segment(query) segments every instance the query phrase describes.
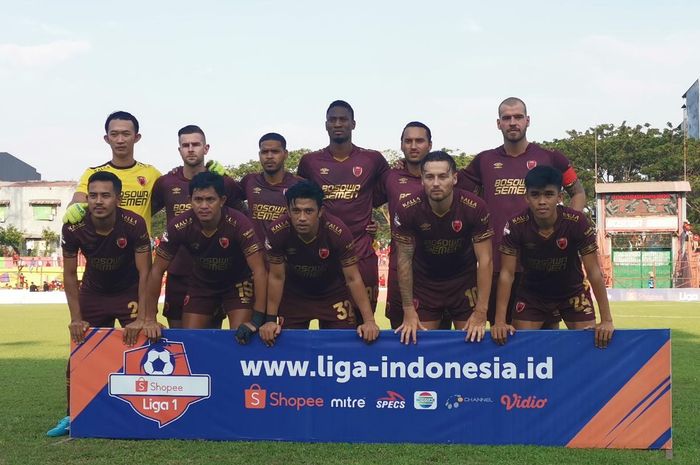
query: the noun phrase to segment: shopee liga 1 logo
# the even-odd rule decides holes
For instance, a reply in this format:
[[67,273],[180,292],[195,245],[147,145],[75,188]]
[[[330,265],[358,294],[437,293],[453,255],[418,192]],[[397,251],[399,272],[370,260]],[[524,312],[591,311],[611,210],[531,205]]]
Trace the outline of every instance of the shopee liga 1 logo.
[[162,339],[156,343],[124,351],[123,372],[109,374],[109,395],[128,403],[141,416],[157,423],[161,428],[182,417],[191,405],[211,396],[211,382],[209,374],[192,374],[183,343]]

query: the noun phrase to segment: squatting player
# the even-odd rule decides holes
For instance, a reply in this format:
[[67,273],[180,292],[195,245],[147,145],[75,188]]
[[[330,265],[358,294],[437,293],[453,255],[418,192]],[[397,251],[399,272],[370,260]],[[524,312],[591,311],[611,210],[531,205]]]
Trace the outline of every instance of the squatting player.
[[[188,125],[178,131],[178,149],[184,165],[175,168],[158,179],[153,187],[152,204],[153,213],[165,208],[167,222],[172,221],[176,216],[188,211],[191,207],[189,194],[189,183],[196,174],[207,171],[204,160],[210,148],[203,130],[195,125]],[[168,267],[165,295],[164,315],[168,320],[169,328],[182,328],[182,310],[186,293],[188,279],[192,269],[192,260],[186,248],[180,248]],[[223,180],[226,194],[226,205],[233,208],[241,209],[242,192],[237,182],[228,176],[224,176]],[[214,327],[221,327],[215,322]]]
[[[121,182],[113,173],[98,171],[89,177],[87,187],[88,212],[82,221],[73,225],[65,224],[62,231],[62,245],[64,261],[64,282],[67,301],[71,317],[69,328],[71,339],[76,343],[82,343],[87,327],[114,327],[115,319],[125,328],[124,339],[126,344],[133,344],[145,321],[144,306],[146,282],[151,263],[150,241],[143,218],[118,206],[121,192]],[[70,416],[65,416],[47,434],[53,437],[67,434],[70,426]],[[79,250],[87,259],[82,281],[79,286],[77,272]],[[66,380],[69,384],[69,367]],[[140,321],[135,321],[140,314]]]
[[285,162],[288,156],[286,145],[286,139],[278,133],[266,133],[259,139],[259,159],[262,169],[261,173],[249,173],[242,178],[241,184],[251,217],[254,223],[257,235],[262,241],[266,236],[269,225],[287,211],[287,204],[284,194],[287,189],[302,179],[285,170]]
[[[562,172],[564,187],[570,197],[570,207],[581,211],[585,205],[585,192],[569,160],[560,152],[548,150],[528,141],[526,135],[530,122],[525,103],[519,98],[511,97],[504,100],[498,107],[497,128],[501,131],[503,138],[503,145],[494,149],[484,151],[476,155],[469,165],[459,173],[457,187],[471,191],[479,191],[489,209],[495,234],[493,243],[494,251],[494,272],[493,285],[489,302],[489,321],[494,325],[496,285],[500,268],[500,255],[497,249],[501,239],[506,221],[526,207],[524,179],[529,170],[537,166],[551,166]],[[557,327],[559,320],[548,322],[548,326]],[[517,288],[519,272],[513,289]],[[510,321],[510,314],[506,320]]]
[[111,147],[112,157],[110,161],[102,165],[86,169],[80,179],[74,195],[63,219],[64,223],[76,223],[84,218],[88,179],[94,172],[105,171],[113,173],[121,180],[123,188],[120,206],[137,214],[145,220],[148,232],[151,233],[151,197],[153,186],[161,174],[154,166],[139,162],[134,159],[134,146],[141,138],[138,121],[132,114],[122,111],[117,111],[108,116],[105,123],[105,133],[104,140]]
[[[375,205],[378,206],[387,202],[389,218],[394,218],[401,203],[409,196],[419,194],[424,191],[421,180],[421,162],[432,148],[432,136],[430,128],[421,122],[414,121],[408,123],[404,128],[401,135],[401,149],[404,155],[404,162],[401,167],[396,167],[384,172],[381,181],[375,190]],[[396,244],[393,237],[390,246],[387,291],[386,315],[390,322],[392,329],[398,328],[403,320],[403,311],[397,273],[397,261]],[[394,221],[389,221],[392,232],[395,228]]]
[[254,308],[257,316],[253,321],[264,322],[267,277],[261,244],[258,240],[251,222],[243,213],[225,206],[226,198],[223,176],[206,171],[194,176],[189,185],[192,208],[170,221],[158,247],[148,282],[147,317],[154,320],[163,275],[180,248],[185,248],[191,256],[193,265],[184,302],[182,316],[183,328],[194,329],[209,328],[221,307],[227,315],[232,329],[243,327],[243,323],[250,321]]
[[[500,250],[502,255],[497,297],[496,327],[492,331],[493,339],[500,344],[506,343],[507,334],[514,328],[505,325],[506,309],[518,258],[524,269],[521,283],[515,294],[515,303],[513,309],[513,326],[517,329],[539,329],[554,316],[561,316],[569,329],[585,329],[595,327],[595,346],[605,348],[613,335],[614,328],[604,283],[597,259],[596,231],[583,213],[557,204],[562,202],[562,176],[558,169],[546,166],[532,168],[525,178],[527,208],[509,220],[506,224]],[[589,287],[585,282],[581,262],[598,304],[602,321],[597,325]]]
[[[285,195],[288,203],[288,212],[272,223],[267,239],[270,270],[268,280],[267,321],[260,329],[260,336],[266,344],[271,345],[281,329],[308,329],[311,319],[318,319],[320,329],[356,329],[359,336],[367,342],[373,342],[379,335],[379,329],[375,322],[367,293],[358,269],[352,235],[346,225],[338,218],[323,211],[323,191],[314,181],[301,181],[288,189]],[[357,327],[352,300],[362,313],[363,323]],[[281,317],[281,326],[277,324],[277,314]]]
[[398,276],[404,314],[403,322],[395,331],[401,333],[401,343],[416,342],[417,329],[437,329],[444,313],[449,314],[456,328],[466,330],[468,341],[480,341],[484,336],[488,300],[492,275],[492,252],[491,239],[493,232],[485,203],[474,194],[454,188],[457,181],[457,171],[454,159],[444,151],[430,152],[421,162],[421,175],[424,192],[404,199],[399,206],[393,220],[395,224],[394,234],[398,248]]
[[297,174],[303,178],[313,180],[324,190],[324,210],[339,218],[349,227],[355,241],[356,251],[359,258],[358,266],[369,296],[373,312],[376,307],[378,292],[378,259],[372,246],[373,238],[367,228],[373,228],[372,215],[374,186],[381,180],[382,174],[389,168],[386,160],[380,152],[361,148],[352,143],[352,133],[356,124],[352,107],[346,101],[336,100],[330,104],[327,110],[325,126],[330,140],[329,146],[322,150],[305,154],[300,161]]

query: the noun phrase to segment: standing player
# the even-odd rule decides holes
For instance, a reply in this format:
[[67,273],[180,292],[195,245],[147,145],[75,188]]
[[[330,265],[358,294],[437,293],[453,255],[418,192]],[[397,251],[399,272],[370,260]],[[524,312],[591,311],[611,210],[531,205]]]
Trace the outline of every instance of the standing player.
[[212,326],[212,320],[221,308],[226,312],[232,329],[247,327],[243,323],[250,321],[254,308],[256,327],[264,322],[267,277],[260,243],[255,234],[252,223],[243,213],[225,206],[226,198],[223,177],[206,171],[194,176],[189,186],[192,208],[169,222],[166,232],[156,250],[156,257],[149,277],[147,302],[149,319],[154,319],[163,275],[180,248],[186,248],[192,258],[192,271],[190,275],[182,313],[183,328],[194,329],[208,328]]
[[378,292],[378,260],[372,245],[374,239],[367,229],[372,227],[373,192],[383,173],[388,170],[388,163],[380,152],[361,148],[352,143],[352,132],[355,128],[354,111],[346,101],[336,100],[330,104],[327,110],[325,126],[330,140],[329,146],[322,150],[306,154],[301,158],[298,168],[298,176],[315,181],[323,189],[325,210],[343,221],[349,228],[355,241],[356,252],[359,258],[358,266],[369,296],[373,312],[376,307]]
[[[480,193],[492,215],[492,224],[495,234],[493,243],[494,249],[494,271],[493,286],[489,303],[489,321],[494,325],[496,285],[500,268],[500,255],[496,249],[500,243],[506,221],[526,207],[524,179],[529,170],[537,166],[551,166],[562,172],[564,187],[570,197],[570,207],[582,211],[586,200],[584,189],[568,159],[560,152],[548,150],[528,141],[526,135],[530,122],[525,103],[520,98],[510,97],[501,102],[498,109],[497,127],[503,135],[503,146],[477,154],[468,167],[460,171],[457,186],[462,189]],[[558,327],[558,320],[546,323],[551,327]],[[514,285],[516,290],[520,273],[517,273]],[[510,321],[509,314],[506,321]]]
[[[195,125],[188,125],[178,131],[178,150],[184,164],[157,179],[153,188],[152,207],[154,213],[164,207],[168,224],[177,216],[191,209],[189,193],[189,182],[198,173],[208,171],[203,161],[210,147],[206,141],[206,137],[202,129]],[[182,328],[182,310],[186,293],[188,279],[192,269],[192,260],[185,248],[180,248],[168,268],[165,296],[164,315],[168,320],[169,328]],[[231,207],[241,209],[242,192],[237,182],[228,176],[223,177],[226,196],[226,205]]]
[[[125,344],[133,344],[145,320],[144,304],[146,281],[151,262],[150,241],[143,218],[118,206],[121,192],[121,182],[113,173],[101,171],[90,175],[87,186],[88,213],[82,221],[73,225],[64,224],[62,234],[62,243],[64,262],[64,284],[71,320],[69,327],[71,339],[76,343],[82,343],[87,327],[114,327],[115,319],[127,329],[124,333]],[[60,420],[56,426],[47,432],[48,436],[54,437],[68,434],[70,419],[69,415]],[[82,282],[78,284],[77,267],[79,250],[84,254],[87,260]],[[69,368],[66,373],[69,396]],[[140,312],[141,318],[135,321]]]
[[458,180],[455,160],[444,151],[430,152],[421,162],[423,193],[403,199],[393,220],[395,224],[394,234],[398,248],[398,276],[404,313],[403,322],[395,331],[401,333],[401,343],[417,342],[417,329],[438,329],[444,311],[450,315],[456,328],[466,330],[468,341],[479,341],[483,338],[492,274],[492,252],[491,239],[493,235],[485,203],[473,194],[453,188]]
[[[525,178],[527,208],[509,220],[506,224],[500,250],[502,255],[497,297],[496,327],[491,333],[498,344],[505,344],[508,332],[512,334],[513,328],[506,325],[505,316],[518,257],[524,269],[522,283],[516,291],[513,315],[514,329],[539,329],[553,316],[562,318],[569,329],[582,329],[595,328],[595,346],[605,348],[611,339],[614,329],[605,286],[597,259],[596,230],[581,212],[558,205],[562,200],[562,176],[558,169],[546,166],[532,168]],[[582,270],[582,263],[599,307],[601,322],[597,325],[589,287],[585,282]]]
[[85,214],[85,204],[87,197],[87,185],[88,179],[93,173],[101,171],[113,172],[121,181],[123,186],[120,206],[137,214],[145,220],[149,234],[151,233],[151,196],[154,183],[162,175],[157,169],[150,165],[138,162],[134,158],[134,146],[141,138],[139,131],[139,124],[136,118],[128,112],[118,111],[109,115],[105,123],[105,133],[104,140],[110,147],[112,151],[112,160],[104,164],[86,169],[80,179],[72,200],[63,218],[64,223],[76,223],[82,220]]
[[[369,343],[375,340],[380,334],[358,269],[352,235],[346,225],[336,217],[324,212],[322,189],[312,181],[301,181],[288,189],[285,195],[287,200],[289,213],[282,216],[272,224],[268,235],[270,272],[268,281],[267,322],[260,329],[260,336],[269,347],[283,328],[308,329],[311,319],[318,319],[320,329],[356,329],[359,336]],[[362,312],[363,323],[357,327],[351,298]],[[282,319],[281,326],[276,323],[278,312]]]
[[[401,149],[404,155],[404,162],[402,166],[385,171],[375,193],[375,205],[388,204],[389,219],[394,218],[401,203],[408,197],[419,194],[424,191],[421,180],[421,162],[432,148],[432,137],[431,130],[423,123],[415,121],[407,124],[404,128],[401,135]],[[400,290],[397,275],[397,247],[392,234],[392,240],[390,245],[386,315],[390,321],[392,329],[398,328],[403,321],[403,313]],[[395,228],[394,222],[389,221],[392,232]]]
[[287,211],[287,202],[285,198],[285,191],[302,179],[285,170],[285,162],[288,156],[285,137],[276,133],[267,133],[259,139],[259,158],[262,169],[261,173],[249,173],[242,178],[241,184],[258,237],[263,241],[266,236],[269,225]]

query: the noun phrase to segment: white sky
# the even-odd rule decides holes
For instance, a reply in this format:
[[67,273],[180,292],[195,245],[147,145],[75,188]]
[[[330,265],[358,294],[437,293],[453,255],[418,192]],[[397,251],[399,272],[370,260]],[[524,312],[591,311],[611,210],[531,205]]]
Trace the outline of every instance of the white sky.
[[104,118],[115,109],[130,111],[140,120],[143,139],[136,145],[136,158],[164,171],[179,164],[176,131],[186,124],[199,124],[207,134],[211,157],[231,165],[257,157],[257,140],[264,132],[277,131],[287,137],[289,149],[324,147],[328,140],[323,126],[326,106],[334,99],[345,99],[354,106],[357,126],[352,140],[358,145],[379,150],[398,149],[399,132],[407,121],[420,120],[432,127],[434,148],[449,147],[473,153],[501,144],[501,134],[495,129],[496,107],[503,98],[513,95],[525,99],[531,117],[530,140],[564,139],[566,129],[582,130],[599,123],[650,123],[657,127],[682,121],[681,96],[699,76],[700,1],[493,2],[451,1],[355,1],[351,2],[285,1],[16,1],[2,0],[0,38],[0,151],[10,152],[37,168],[45,180],[76,179],[85,168],[110,160],[109,147],[102,141]]

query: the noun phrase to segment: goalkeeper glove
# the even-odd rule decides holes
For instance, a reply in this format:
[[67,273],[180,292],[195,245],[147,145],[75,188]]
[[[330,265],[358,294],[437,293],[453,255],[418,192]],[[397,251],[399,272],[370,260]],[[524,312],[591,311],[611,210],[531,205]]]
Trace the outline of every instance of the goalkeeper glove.
[[85,218],[87,210],[87,203],[75,203],[68,206],[64,215],[62,219],[63,223],[75,224],[81,221]]
[[224,165],[219,162],[215,160],[209,160],[206,164],[206,168],[211,172],[221,176],[228,175],[229,173],[227,169]]
[[[248,323],[241,324],[238,328],[235,336],[237,340],[240,344],[247,344],[250,340],[251,336],[256,332],[261,325],[265,323],[266,317],[265,313],[260,311],[254,310],[252,320]],[[250,329],[249,325],[253,326],[255,329]]]

